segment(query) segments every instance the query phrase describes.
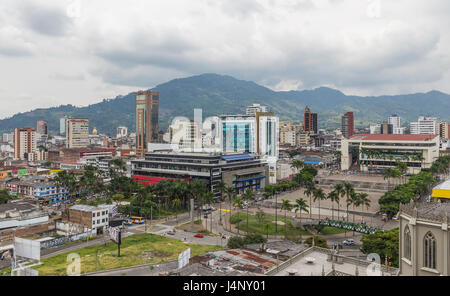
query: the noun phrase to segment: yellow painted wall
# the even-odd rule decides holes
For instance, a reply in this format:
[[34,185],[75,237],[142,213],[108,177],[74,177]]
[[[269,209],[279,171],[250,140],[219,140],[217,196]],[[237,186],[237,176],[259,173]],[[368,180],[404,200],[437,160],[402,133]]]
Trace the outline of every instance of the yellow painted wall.
[[433,189],[432,192],[432,197],[437,198],[449,198],[450,200],[450,190],[438,189]]

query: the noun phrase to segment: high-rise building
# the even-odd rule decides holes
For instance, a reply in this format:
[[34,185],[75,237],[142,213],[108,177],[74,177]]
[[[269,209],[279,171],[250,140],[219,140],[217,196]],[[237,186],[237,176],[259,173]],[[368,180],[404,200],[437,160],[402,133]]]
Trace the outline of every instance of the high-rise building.
[[288,122],[281,122],[279,123],[280,129],[279,127],[280,143],[282,145],[289,145],[294,147],[297,146],[297,134],[303,131],[303,127],[302,124],[293,124],[292,122],[286,121]]
[[391,115],[388,119],[388,124],[391,124],[392,126],[393,134],[404,134],[405,130],[405,128],[403,127],[401,127],[401,117],[395,114],[393,115]]
[[89,119],[73,118],[67,118],[66,123],[66,148],[86,148],[89,144]]
[[36,133],[34,128],[16,128],[14,132],[14,158],[16,159],[34,161],[36,158]]
[[436,127],[437,123],[437,119],[433,117],[426,117],[420,116],[417,122],[411,122],[410,125],[410,133],[413,134],[437,134]]
[[180,149],[184,150],[188,149],[189,150],[194,151],[198,149],[202,149],[202,138],[201,123],[194,120],[188,120],[176,119],[169,127],[169,143],[178,145]]
[[278,157],[279,147],[279,119],[270,112],[257,112],[255,116],[247,115],[226,115],[220,116],[219,126],[220,130],[220,143],[221,151],[225,153],[235,152],[248,153],[253,153],[266,156]]
[[353,136],[354,128],[354,116],[353,112],[346,112],[342,117],[341,121],[342,121],[341,125],[341,129],[342,133],[345,138],[351,138],[349,137]]
[[372,125],[370,125],[369,130],[370,130],[370,134],[381,134],[381,125],[379,122],[378,124]]
[[393,128],[392,124],[390,124],[386,121],[384,121],[380,126],[380,134],[393,134]]
[[308,132],[311,134],[318,134],[318,118],[317,113],[311,113],[309,108],[310,107],[306,106],[304,116],[304,131]]
[[159,93],[151,91],[139,91],[136,95],[136,155],[143,157],[147,150],[147,146],[149,142],[158,142],[158,124]]
[[442,140],[448,140],[450,136],[449,131],[449,124],[446,122],[439,122],[437,125],[437,132]]
[[48,133],[48,126],[46,122],[42,120],[38,120],[37,123],[37,125],[36,132],[41,135],[47,135]]
[[255,116],[257,112],[267,112],[267,108],[266,106],[262,106],[259,104],[255,104],[255,102],[252,106],[248,106],[246,109],[246,115],[251,115]]
[[67,117],[62,117],[64,118],[60,118],[60,135],[65,135],[66,129],[66,123]]

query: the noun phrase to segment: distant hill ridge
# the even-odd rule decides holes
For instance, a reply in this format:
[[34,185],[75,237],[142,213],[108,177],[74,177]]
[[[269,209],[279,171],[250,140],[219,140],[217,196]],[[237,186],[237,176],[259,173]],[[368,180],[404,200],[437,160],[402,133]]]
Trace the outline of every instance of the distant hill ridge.
[[[176,79],[159,85],[152,90],[160,92],[160,129],[165,131],[174,116],[184,116],[193,119],[193,109],[202,107],[204,118],[220,114],[245,113],[245,107],[254,103],[259,103],[267,106],[283,120],[303,121],[303,113],[306,105],[319,116],[319,127],[339,127],[342,114],[352,110],[355,114],[355,127],[366,126],[371,123],[387,120],[388,115],[397,114],[402,117],[404,123],[417,120],[418,115],[430,115],[435,116],[443,120],[450,121],[450,95],[437,91],[404,95],[368,97],[348,96],[337,90],[325,87],[320,87],[313,90],[291,91],[274,91],[250,81],[239,80],[230,76],[214,74],[204,74],[196,76]],[[49,131],[59,132],[59,119],[65,115],[75,117],[81,117],[90,119],[90,129],[96,128],[100,133],[113,134],[118,126],[127,126],[130,132],[135,130],[135,92],[123,96],[119,96],[114,99],[105,99],[101,102],[83,107],[77,107],[70,105],[34,110],[29,112],[20,113],[6,119],[0,120],[0,134],[11,131],[17,127],[35,127],[37,119],[47,120],[49,127]]]

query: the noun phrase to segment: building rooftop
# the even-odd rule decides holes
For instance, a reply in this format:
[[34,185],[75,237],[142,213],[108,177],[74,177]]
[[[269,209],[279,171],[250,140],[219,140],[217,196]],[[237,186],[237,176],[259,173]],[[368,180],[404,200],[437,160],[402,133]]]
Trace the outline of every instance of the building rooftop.
[[401,213],[404,213],[413,217],[426,220],[437,222],[445,222],[450,215],[450,203],[433,202],[429,202],[419,203],[410,202],[409,204],[401,204],[400,209]]
[[34,201],[28,200],[14,200],[16,201],[12,201],[5,204],[0,204],[0,213],[4,213],[5,212],[14,210],[17,211],[28,211],[38,209],[38,207],[35,203]]
[[96,211],[101,210],[98,207],[86,205],[75,205],[73,206],[68,209],[75,210],[76,210],[88,212]]
[[434,189],[446,190],[450,190],[450,179],[449,179],[433,188]]
[[377,141],[429,141],[439,136],[437,135],[428,135],[422,134],[418,135],[406,134],[358,134],[351,137],[350,140],[354,140]]

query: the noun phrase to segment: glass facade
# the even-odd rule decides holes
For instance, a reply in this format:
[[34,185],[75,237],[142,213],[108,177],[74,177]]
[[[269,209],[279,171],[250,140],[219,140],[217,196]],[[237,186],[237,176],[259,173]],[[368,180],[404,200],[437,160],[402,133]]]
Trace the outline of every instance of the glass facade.
[[223,151],[228,152],[252,152],[252,138],[251,127],[250,123],[240,122],[234,122],[230,123],[228,122],[222,124],[223,142]]

